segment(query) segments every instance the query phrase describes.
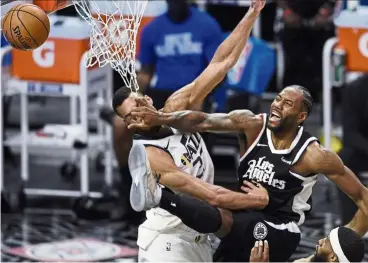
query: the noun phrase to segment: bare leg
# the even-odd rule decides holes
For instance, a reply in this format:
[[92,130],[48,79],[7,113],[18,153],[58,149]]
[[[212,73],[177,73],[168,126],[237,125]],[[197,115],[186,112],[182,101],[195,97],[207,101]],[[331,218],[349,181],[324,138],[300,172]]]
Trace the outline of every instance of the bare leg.
[[123,212],[123,218],[127,220],[133,224],[138,224],[142,221],[144,217],[144,213],[140,212],[138,213],[132,209],[129,200],[129,194],[132,181],[128,165],[128,160],[129,152],[132,146],[132,135],[131,131],[127,129],[125,122],[119,117],[115,115],[113,119],[113,140],[115,155],[117,159],[119,165],[119,169],[120,179],[121,183],[119,189],[120,194],[120,198],[119,202]]
[[160,175],[159,182],[163,185],[168,187],[173,190],[190,195],[205,201],[214,206],[227,209],[234,210],[256,208],[261,208],[265,206],[264,200],[258,196],[254,196],[239,192],[235,192],[219,186],[207,183],[184,172],[179,170],[172,159],[169,154],[155,147],[146,147],[146,151],[149,159],[152,170],[155,173]]

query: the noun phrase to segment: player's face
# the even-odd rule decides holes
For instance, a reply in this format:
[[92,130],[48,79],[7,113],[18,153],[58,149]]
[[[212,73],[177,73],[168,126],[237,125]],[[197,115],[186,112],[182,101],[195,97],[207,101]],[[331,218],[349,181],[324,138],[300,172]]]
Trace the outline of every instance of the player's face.
[[282,131],[287,128],[297,127],[300,123],[304,121],[307,116],[306,112],[302,112],[303,93],[299,90],[291,87],[287,87],[280,92],[276,97],[271,105],[270,110],[268,123],[267,125],[270,130],[276,132]]
[[314,262],[326,262],[333,261],[336,259],[329,240],[328,237],[326,238],[321,239],[318,241],[318,245],[316,247],[316,251],[314,255]]
[[189,7],[188,1],[184,0],[167,0],[168,6],[168,11],[176,17],[180,17],[179,18],[184,14],[186,14]]
[[[124,119],[124,120],[127,125],[131,124],[133,120],[131,116],[132,109],[135,107],[139,106],[136,101],[135,98],[139,96],[140,98],[142,95],[134,93],[130,93],[132,94],[126,99],[124,101],[117,109],[118,112],[120,117]],[[151,106],[153,103],[151,98],[147,96],[144,97],[150,102]]]

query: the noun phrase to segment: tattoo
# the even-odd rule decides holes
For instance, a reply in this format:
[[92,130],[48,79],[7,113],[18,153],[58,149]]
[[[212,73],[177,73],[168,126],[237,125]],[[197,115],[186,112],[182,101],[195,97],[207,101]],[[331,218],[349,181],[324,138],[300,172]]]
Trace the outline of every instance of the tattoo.
[[208,114],[203,112],[195,111],[184,111],[172,113],[168,119],[167,124],[182,131],[187,132],[202,132],[206,131],[219,132],[227,132],[244,130],[247,125],[251,124],[254,119],[255,115],[251,112],[247,110],[238,110],[230,112],[229,114],[220,113],[212,114]]

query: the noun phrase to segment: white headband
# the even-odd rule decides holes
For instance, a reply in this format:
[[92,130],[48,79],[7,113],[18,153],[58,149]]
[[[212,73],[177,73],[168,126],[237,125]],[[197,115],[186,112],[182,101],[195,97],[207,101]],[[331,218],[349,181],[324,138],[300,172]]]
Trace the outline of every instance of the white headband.
[[339,227],[337,227],[330,232],[329,239],[333,250],[336,255],[337,255],[339,262],[350,262],[346,257],[342,249],[339,241],[338,232]]

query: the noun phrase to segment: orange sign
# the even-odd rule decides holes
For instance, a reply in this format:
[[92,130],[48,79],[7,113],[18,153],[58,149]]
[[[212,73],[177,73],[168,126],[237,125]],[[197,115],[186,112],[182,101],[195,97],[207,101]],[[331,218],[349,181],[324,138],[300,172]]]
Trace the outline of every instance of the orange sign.
[[349,28],[339,27],[338,32],[339,46],[342,46],[346,51],[347,55],[346,59],[348,61],[346,66],[349,71],[355,71],[368,72],[368,29],[360,28]]
[[83,53],[89,49],[89,39],[78,40],[62,39],[57,39],[49,38],[43,45],[31,52],[29,51],[26,52],[13,49],[13,75],[25,80],[46,81],[68,83],[79,83],[80,63]]

